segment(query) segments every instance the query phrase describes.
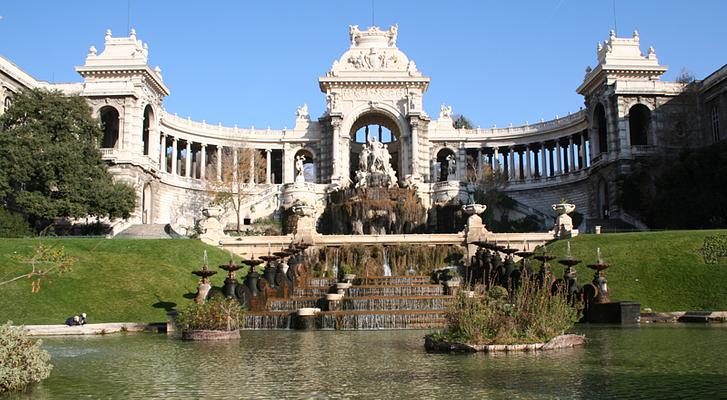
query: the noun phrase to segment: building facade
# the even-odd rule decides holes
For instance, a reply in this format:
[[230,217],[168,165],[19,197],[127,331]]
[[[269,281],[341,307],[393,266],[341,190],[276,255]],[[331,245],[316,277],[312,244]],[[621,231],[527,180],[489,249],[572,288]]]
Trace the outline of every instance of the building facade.
[[322,116],[313,119],[304,104],[296,110],[295,127],[281,130],[229,127],[181,118],[164,110],[164,100],[169,94],[160,69],[148,65],[148,46],[137,39],[134,29],[128,37],[115,37],[107,30],[103,52],[91,47],[84,64],[76,69],[83,79],[83,83],[55,84],[38,81],[0,56],[0,94],[5,108],[11,106],[12,94],[26,87],[53,89],[85,97],[105,129],[100,151],[116,179],[132,185],[138,193],[138,205],[130,220],[119,223],[118,229],[133,224],[171,224],[177,228],[192,227],[210,202],[209,182],[222,178],[228,157],[236,161],[239,149],[257,149],[246,181],[252,194],[243,208],[243,219],[252,220],[273,215],[303,202],[323,211],[328,193],[352,185],[363,147],[373,139],[385,145],[399,185],[413,187],[428,210],[470,202],[475,183],[487,174],[500,173],[506,180],[505,192],[516,201],[515,214],[551,218],[550,205],[565,197],[589,220],[619,219],[639,228],[641,224],[619,207],[616,177],[629,172],[634,159],[686,146],[699,147],[721,140],[727,136],[727,65],[700,82],[665,82],[659,78],[668,68],[659,63],[653,47],[642,53],[639,34],[619,39],[613,31],[597,49],[597,65],[588,68],[577,93],[583,95],[585,107],[567,116],[525,125],[486,129],[454,128],[452,107],[442,105],[437,116],[429,116],[422,107],[430,80],[397,46],[398,27],[361,29],[349,27],[349,47],[318,82],[328,108]]

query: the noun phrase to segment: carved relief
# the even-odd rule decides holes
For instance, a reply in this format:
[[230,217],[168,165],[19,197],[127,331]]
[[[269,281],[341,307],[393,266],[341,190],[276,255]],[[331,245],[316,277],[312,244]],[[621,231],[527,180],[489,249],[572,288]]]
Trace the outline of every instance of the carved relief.
[[403,88],[370,88],[352,89],[348,88],[342,90],[341,94],[346,98],[358,100],[390,100],[403,98],[407,96],[407,91]]
[[399,70],[403,69],[399,62],[400,60],[396,53],[392,53],[385,51],[372,48],[367,51],[359,51],[350,55],[347,61],[349,65],[358,70]]

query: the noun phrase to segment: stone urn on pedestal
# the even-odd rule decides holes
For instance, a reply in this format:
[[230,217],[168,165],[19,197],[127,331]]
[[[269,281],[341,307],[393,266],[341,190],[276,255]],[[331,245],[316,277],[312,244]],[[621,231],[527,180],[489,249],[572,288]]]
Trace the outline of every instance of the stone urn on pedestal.
[[469,239],[468,242],[479,240],[481,235],[487,232],[486,231],[483,221],[479,215],[485,212],[487,207],[483,204],[468,204],[462,206],[462,210],[470,216],[467,218],[466,237]]
[[297,216],[297,221],[295,231],[295,237],[304,242],[312,243],[316,230],[315,218],[316,210],[314,206],[302,204],[303,205],[294,205],[292,208],[293,213]]
[[554,236],[560,239],[574,237],[577,232],[573,228],[572,218],[568,214],[572,213],[575,209],[577,207],[573,204],[562,202],[557,204],[553,204],[552,208],[556,215],[553,231]]

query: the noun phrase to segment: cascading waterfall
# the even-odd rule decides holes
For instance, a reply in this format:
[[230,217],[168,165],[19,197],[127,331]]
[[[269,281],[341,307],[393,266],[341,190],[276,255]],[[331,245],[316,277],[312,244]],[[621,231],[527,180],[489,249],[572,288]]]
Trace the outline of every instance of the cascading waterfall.
[[340,258],[339,252],[339,248],[336,248],[334,253],[332,269],[332,273],[333,277],[337,279],[338,278],[339,262],[339,256]]
[[384,247],[383,252],[383,264],[384,276],[392,276],[392,271],[389,262],[388,255],[386,249],[386,247]]

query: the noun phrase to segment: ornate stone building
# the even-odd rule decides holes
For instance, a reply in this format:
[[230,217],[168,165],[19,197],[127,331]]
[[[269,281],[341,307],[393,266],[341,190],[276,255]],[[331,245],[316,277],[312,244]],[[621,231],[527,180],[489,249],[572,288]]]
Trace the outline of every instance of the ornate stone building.
[[[518,126],[484,129],[454,128],[451,107],[442,104],[439,114],[433,117],[424,112],[423,103],[430,80],[397,46],[398,26],[384,30],[374,27],[364,30],[352,25],[349,30],[349,47],[319,80],[320,89],[326,99],[327,111],[315,120],[304,105],[298,108],[294,128],[280,130],[228,127],[181,118],[163,109],[164,98],[170,94],[160,69],[148,66],[148,49],[131,30],[129,37],[115,37],[107,30],[103,52],[91,47],[84,64],[76,69],[84,81],[68,85],[39,82],[0,56],[0,97],[8,108],[13,94],[25,86],[55,89],[85,97],[105,128],[100,150],[116,178],[136,187],[139,203],[131,219],[118,224],[117,231],[131,224],[171,224],[177,227],[191,227],[209,202],[208,181],[221,177],[224,167],[221,160],[243,147],[259,150],[250,167],[252,195],[242,211],[247,221],[269,216],[300,202],[315,205],[319,213],[323,211],[328,193],[352,184],[363,148],[373,140],[384,144],[399,185],[415,187],[427,209],[470,202],[474,181],[489,173],[503,173],[508,183],[505,190],[515,201],[515,215],[534,215],[547,222],[550,206],[565,196],[591,221],[615,217],[639,228],[640,223],[622,211],[618,204],[617,176],[629,172],[631,163],[640,157],[673,148],[707,145],[727,137],[727,65],[703,80],[687,84],[659,80],[668,67],[660,64],[652,47],[642,54],[639,35],[621,39],[612,32],[606,41],[598,44],[596,67],[589,67],[577,92],[584,96],[585,108],[561,118]],[[264,173],[252,172],[259,163],[265,163]]]

